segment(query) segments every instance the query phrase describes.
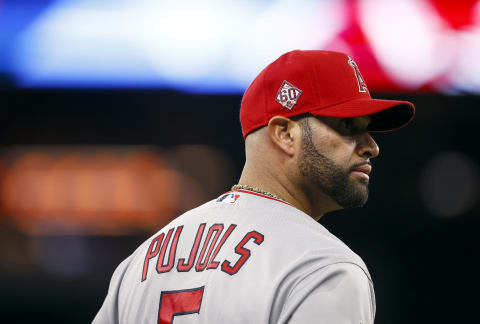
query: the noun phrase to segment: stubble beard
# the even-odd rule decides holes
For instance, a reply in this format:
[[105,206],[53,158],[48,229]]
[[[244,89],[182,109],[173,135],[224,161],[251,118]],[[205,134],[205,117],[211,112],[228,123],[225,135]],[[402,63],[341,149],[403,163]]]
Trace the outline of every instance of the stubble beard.
[[344,208],[349,208],[362,207],[368,199],[368,184],[363,182],[350,179],[351,168],[346,170],[338,165],[332,160],[317,150],[313,142],[312,131],[306,119],[300,121],[302,132],[302,155],[298,161],[298,166],[301,173],[305,178],[336,202],[340,206]]

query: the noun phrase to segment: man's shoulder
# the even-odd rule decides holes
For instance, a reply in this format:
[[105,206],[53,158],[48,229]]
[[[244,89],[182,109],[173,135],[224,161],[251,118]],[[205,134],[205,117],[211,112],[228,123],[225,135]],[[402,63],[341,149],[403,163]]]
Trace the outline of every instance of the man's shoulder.
[[265,241],[272,240],[272,246],[278,248],[284,256],[291,260],[291,264],[311,266],[315,268],[320,268],[331,264],[344,263],[348,263],[355,264],[362,268],[370,278],[367,268],[363,260],[350,247],[337,237],[331,233],[322,225],[304,214],[297,214],[290,217],[283,217],[276,215],[278,218],[278,223],[271,227],[265,234]]
[[291,205],[277,200],[244,193],[240,193],[238,197],[229,192],[227,196],[220,196],[219,200],[227,200],[227,203],[221,202],[219,208],[233,219],[237,220],[244,226],[249,226],[244,230],[255,230],[262,234],[264,238],[262,245],[258,250],[259,257],[270,262],[280,269],[288,269],[304,266],[318,268],[331,264],[344,263],[357,264],[370,277],[366,266],[362,259],[340,239],[330,232],[321,224],[305,213]]
[[216,223],[220,220],[232,222],[244,227],[249,230],[256,230],[265,235],[265,245],[271,244],[282,250],[282,253],[290,253],[298,255],[314,254],[331,255],[334,263],[339,262],[363,263],[360,257],[350,249],[347,245],[310,216],[291,205],[280,200],[235,191],[226,193],[178,217],[175,221],[179,223],[188,223],[189,219],[201,217]]

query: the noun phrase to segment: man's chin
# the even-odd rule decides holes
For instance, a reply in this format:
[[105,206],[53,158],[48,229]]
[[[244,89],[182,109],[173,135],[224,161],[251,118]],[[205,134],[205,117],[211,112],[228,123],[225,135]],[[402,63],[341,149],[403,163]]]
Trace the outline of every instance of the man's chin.
[[350,188],[349,193],[340,199],[340,201],[336,201],[344,208],[354,208],[363,207],[366,203],[368,199],[369,194],[368,187],[368,183],[359,182],[358,179]]
[[345,202],[343,203],[342,208],[347,209],[358,208],[362,207],[366,204],[367,200],[368,199],[363,199],[361,200],[357,200]]

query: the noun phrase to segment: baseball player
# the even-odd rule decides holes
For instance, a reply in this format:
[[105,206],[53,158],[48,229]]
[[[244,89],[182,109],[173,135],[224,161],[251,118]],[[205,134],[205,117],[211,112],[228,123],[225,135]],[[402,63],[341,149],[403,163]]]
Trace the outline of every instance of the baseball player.
[[112,277],[107,297],[93,322],[97,324],[118,323],[180,324],[185,323],[300,323],[369,324],[375,321],[375,300],[372,279],[362,259],[317,222],[324,213],[338,209],[362,206],[367,201],[369,177],[372,169],[371,160],[379,155],[379,148],[370,135],[370,131],[388,131],[402,127],[413,118],[415,107],[409,102],[372,99],[355,62],[345,54],[336,52],[296,50],[285,54],[269,65],[256,77],[243,96],[240,113],[241,126],[245,141],[246,161],[239,183],[226,193],[178,217],[151,237],[117,267]]

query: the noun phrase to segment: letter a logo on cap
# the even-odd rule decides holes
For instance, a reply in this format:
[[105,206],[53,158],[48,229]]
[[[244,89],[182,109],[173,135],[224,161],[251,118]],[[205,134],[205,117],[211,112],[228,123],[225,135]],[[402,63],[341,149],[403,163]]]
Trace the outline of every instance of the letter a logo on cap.
[[367,86],[362,76],[356,63],[349,57],[348,63],[354,70],[355,74],[358,84],[359,88],[359,92],[368,92]]
[[285,80],[284,80],[282,84],[277,93],[276,100],[279,103],[284,107],[290,110],[291,110],[296,103],[297,103],[298,99],[302,93],[303,92],[292,84]]

